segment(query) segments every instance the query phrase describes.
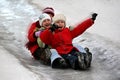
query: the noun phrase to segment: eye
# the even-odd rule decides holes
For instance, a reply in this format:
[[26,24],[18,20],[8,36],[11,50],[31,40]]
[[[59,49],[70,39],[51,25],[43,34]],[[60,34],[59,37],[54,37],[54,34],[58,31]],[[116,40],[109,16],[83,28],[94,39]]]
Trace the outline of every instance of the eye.
[[61,21],[61,23],[64,23],[64,21]]
[[47,21],[50,21],[50,19],[47,19]]

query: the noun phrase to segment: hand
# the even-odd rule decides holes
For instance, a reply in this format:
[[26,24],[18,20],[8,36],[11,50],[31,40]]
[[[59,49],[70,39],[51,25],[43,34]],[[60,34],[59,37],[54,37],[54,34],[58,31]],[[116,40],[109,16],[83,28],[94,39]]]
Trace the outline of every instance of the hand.
[[36,31],[35,34],[36,37],[40,37],[39,36],[41,32],[42,31]]
[[99,15],[97,13],[93,13],[92,16],[92,18],[91,18],[93,21],[96,20],[96,16]]
[[58,25],[52,24],[50,29],[52,32],[59,28],[59,26]]

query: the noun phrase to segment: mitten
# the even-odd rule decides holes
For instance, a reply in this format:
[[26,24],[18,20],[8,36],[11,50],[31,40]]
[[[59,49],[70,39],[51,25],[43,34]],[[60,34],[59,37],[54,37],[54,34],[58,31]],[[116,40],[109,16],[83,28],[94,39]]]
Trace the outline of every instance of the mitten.
[[91,16],[93,17],[91,18],[93,21],[96,20],[96,16],[99,15],[97,13],[93,13]]
[[50,29],[52,32],[59,28],[59,26],[58,25],[52,24]]
[[35,37],[39,37],[39,36],[41,32],[42,31],[36,31],[35,33]]

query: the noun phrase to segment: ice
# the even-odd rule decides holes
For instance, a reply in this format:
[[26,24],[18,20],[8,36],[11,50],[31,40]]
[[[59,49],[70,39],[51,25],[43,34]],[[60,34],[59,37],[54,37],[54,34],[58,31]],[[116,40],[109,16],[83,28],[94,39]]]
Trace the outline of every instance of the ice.
[[[64,2],[61,0],[0,0],[0,65],[1,63],[0,70],[0,79],[3,80],[56,80],[107,80],[120,80],[120,53],[120,36],[119,38],[120,32],[120,26],[119,28],[120,22],[120,9],[119,11],[120,0],[69,0],[65,0]],[[64,70],[58,69],[53,69],[49,66],[44,65],[33,59],[30,53],[24,46],[27,40],[26,37],[26,33],[30,24],[34,21],[38,20],[38,18],[41,13],[41,9],[48,6],[50,6],[54,8],[56,13],[64,13],[67,18],[67,26],[74,26],[79,22],[90,16],[91,13],[94,12],[98,13],[98,15],[94,25],[88,29],[85,33],[75,39],[74,39],[73,43],[79,44],[84,47],[89,47],[91,52],[93,53],[93,57],[92,66],[90,70],[84,71],[80,71],[69,69]]]

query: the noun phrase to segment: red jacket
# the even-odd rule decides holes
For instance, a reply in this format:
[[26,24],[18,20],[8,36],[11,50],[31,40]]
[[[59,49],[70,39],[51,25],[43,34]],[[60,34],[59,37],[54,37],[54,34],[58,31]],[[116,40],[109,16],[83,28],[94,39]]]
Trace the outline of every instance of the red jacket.
[[29,49],[27,50],[31,50],[29,51],[33,54],[38,47],[37,40],[37,39],[34,34],[36,30],[37,27],[41,27],[39,26],[39,22],[37,21],[33,23],[32,24],[30,27],[28,31],[28,36],[27,36],[29,41],[28,42],[26,45],[26,47]]
[[48,31],[48,29],[43,31],[40,36],[41,39],[44,43],[49,45],[53,48],[57,50],[60,55],[63,54],[67,54],[74,48],[72,44],[72,42],[73,38],[74,38],[80,35],[81,34],[94,23],[92,19],[88,19],[83,22],[77,25],[74,29],[70,31],[70,29],[69,28],[65,28],[61,31],[56,30],[53,34],[49,29]]

